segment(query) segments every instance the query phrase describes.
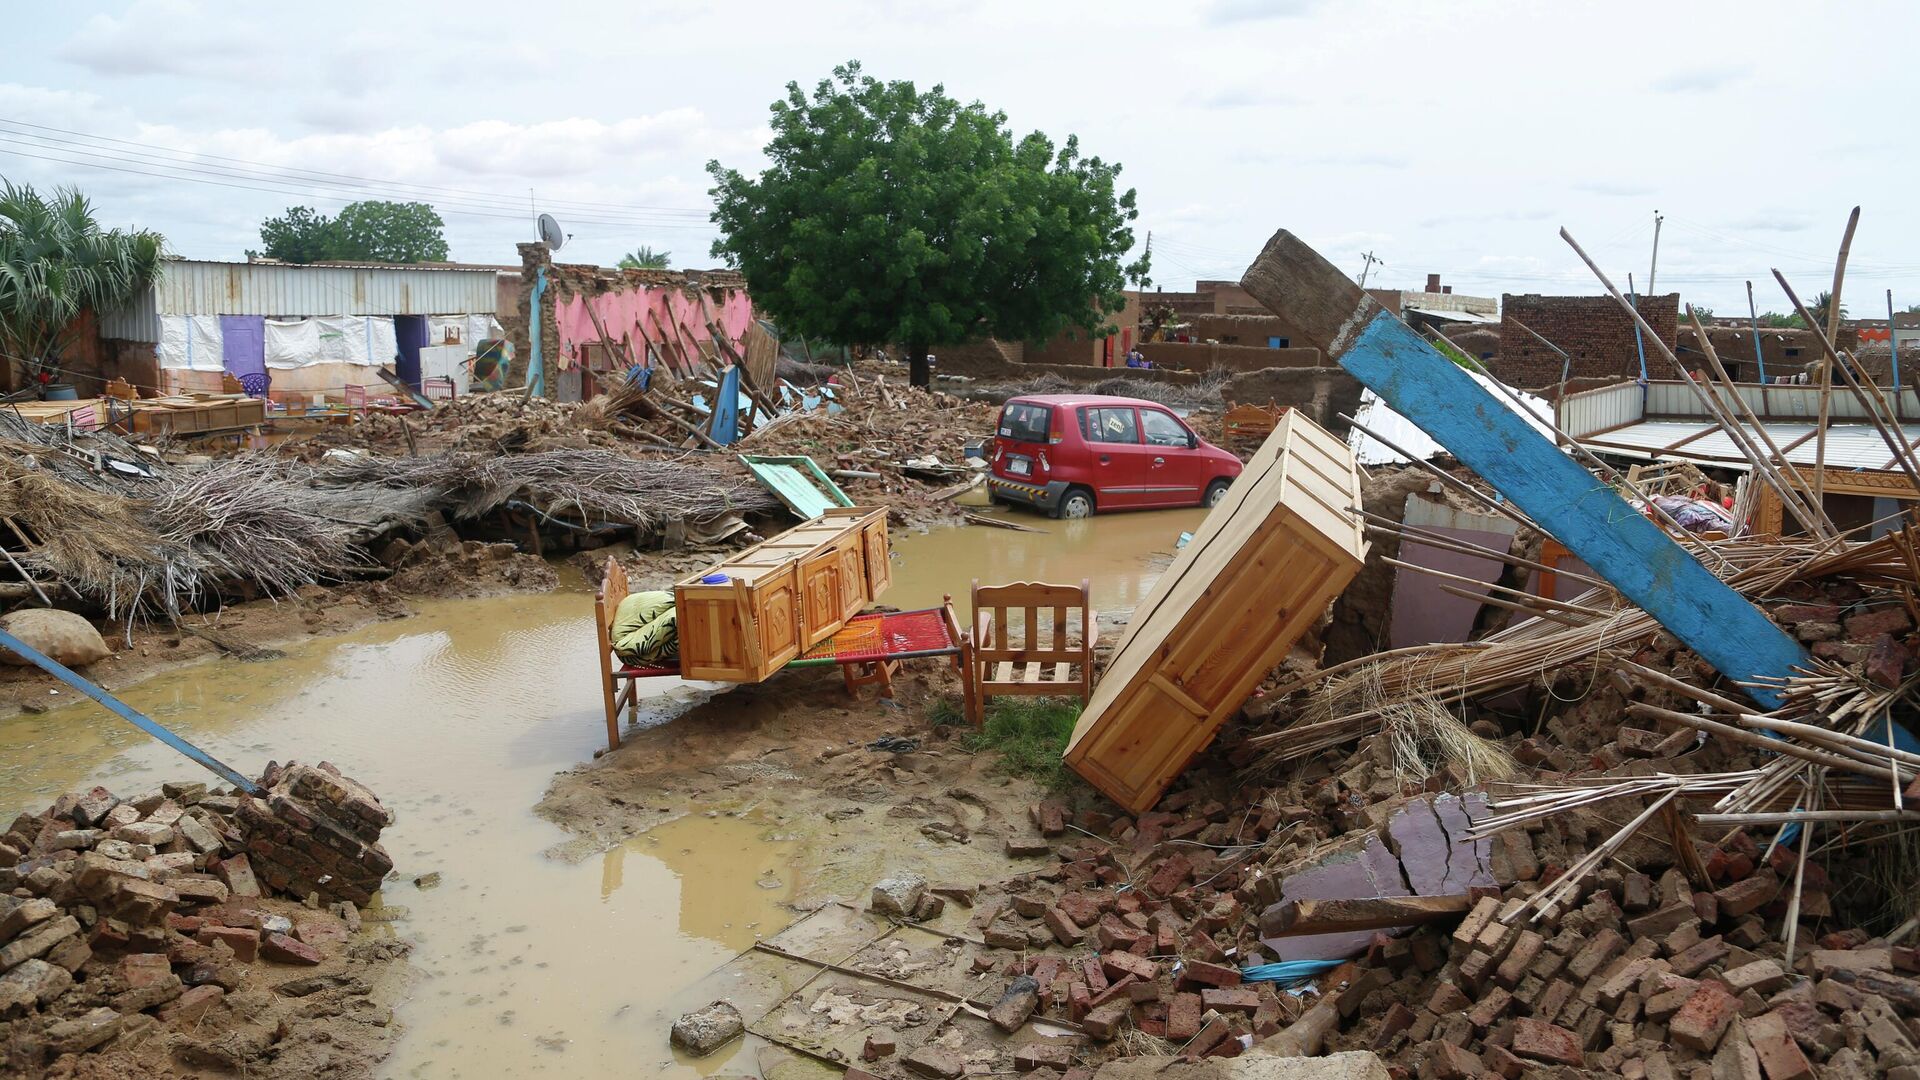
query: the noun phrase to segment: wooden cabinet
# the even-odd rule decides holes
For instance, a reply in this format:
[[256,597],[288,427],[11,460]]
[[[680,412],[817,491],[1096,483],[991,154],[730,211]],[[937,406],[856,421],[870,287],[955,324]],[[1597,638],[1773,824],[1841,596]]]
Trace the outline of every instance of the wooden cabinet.
[[1355,457],[1344,443],[1296,411],[1288,411],[1252,460],[1136,610],[1070,740],[1064,757],[1068,765],[1123,808],[1135,813],[1147,810],[1302,635],[1309,631],[1360,570],[1367,550],[1361,527],[1347,509],[1360,503]]
[[[839,508],[737,554],[710,570],[677,583],[675,590],[683,678],[714,681],[760,682],[814,645],[830,637],[882,593],[890,582],[884,508]],[[725,574],[727,580],[710,584],[702,579],[711,574]]]

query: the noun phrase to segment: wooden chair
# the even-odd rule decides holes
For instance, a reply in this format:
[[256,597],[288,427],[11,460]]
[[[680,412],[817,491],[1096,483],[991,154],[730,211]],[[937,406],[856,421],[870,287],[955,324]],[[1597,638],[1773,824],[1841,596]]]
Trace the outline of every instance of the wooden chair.
[[430,400],[439,401],[450,401],[456,398],[456,388],[454,380],[449,376],[428,377],[422,381],[421,388],[422,395]]
[[1237,405],[1230,401],[1222,417],[1223,441],[1228,442],[1243,438],[1263,440],[1274,431],[1280,418],[1286,411],[1288,407],[1279,406],[1271,401],[1265,407],[1245,403]]
[[367,393],[364,385],[354,384],[346,384],[343,388],[344,401],[349,420],[365,416],[367,405]]
[[[1088,581],[1073,586],[1028,582],[982,587],[976,578],[972,586],[972,621],[966,648],[966,705],[971,723],[982,724],[987,697],[1007,695],[1075,695],[1086,703],[1091,692],[1093,648],[1097,642],[1097,613],[1090,607]],[[1017,642],[1011,613],[1024,611]],[[1077,627],[1069,621],[1077,613]]]
[[619,605],[631,592],[625,569],[611,555],[606,561],[603,577],[595,596],[594,619],[608,738],[608,752],[620,746],[620,712],[625,709],[630,720],[638,719],[638,696],[634,681],[640,678],[680,675],[679,667],[641,668],[627,665],[614,654],[611,637],[611,627]]

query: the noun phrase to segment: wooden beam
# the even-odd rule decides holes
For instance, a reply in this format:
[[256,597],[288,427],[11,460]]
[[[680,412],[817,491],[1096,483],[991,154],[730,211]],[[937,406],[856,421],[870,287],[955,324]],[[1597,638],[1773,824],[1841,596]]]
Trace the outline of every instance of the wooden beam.
[[1352,899],[1305,899],[1285,902],[1268,909],[1261,917],[1260,933],[1263,938],[1378,929],[1456,920],[1465,915],[1472,907],[1472,898],[1467,894],[1426,897],[1417,896]]
[[[1747,684],[1759,676],[1787,677],[1810,660],[1802,647],[1671,538],[1484,389],[1297,237],[1283,230],[1275,235],[1241,281],[1251,295],[1295,324],[1309,340],[1326,343],[1329,356],[1479,474],[1602,577],[1729,677]],[[1783,703],[1778,690],[1760,686],[1752,694],[1770,709]]]

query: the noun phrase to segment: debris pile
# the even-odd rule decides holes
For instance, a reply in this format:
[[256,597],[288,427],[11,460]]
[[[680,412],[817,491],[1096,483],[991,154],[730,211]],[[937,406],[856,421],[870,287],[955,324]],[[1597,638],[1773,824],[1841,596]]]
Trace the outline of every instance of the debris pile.
[[9,1067],[35,1074],[57,1055],[132,1046],[161,1028],[189,1029],[250,979],[246,966],[258,962],[311,968],[338,954],[361,923],[360,909],[391,865],[377,839],[393,816],[364,788],[325,763],[314,765],[269,766],[260,797],[241,791],[209,791],[203,783],[178,783],[126,800],[101,787],[62,796],[40,815],[19,815],[0,839],[0,1037]]

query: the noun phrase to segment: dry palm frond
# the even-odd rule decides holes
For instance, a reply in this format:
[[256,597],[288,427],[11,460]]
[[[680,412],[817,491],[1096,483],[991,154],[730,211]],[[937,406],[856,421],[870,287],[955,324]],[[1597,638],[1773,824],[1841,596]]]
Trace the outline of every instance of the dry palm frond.
[[606,450],[588,449],[501,455],[455,453],[403,459],[368,459],[330,466],[321,474],[332,481],[436,491],[460,518],[478,517],[513,501],[524,501],[546,514],[573,514],[592,522],[611,522],[655,530],[674,518],[703,524],[727,513],[756,514],[780,512],[781,504],[765,488],[744,476],[671,460],[642,460]]

